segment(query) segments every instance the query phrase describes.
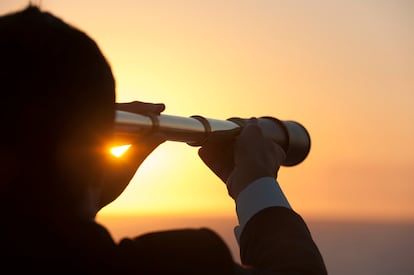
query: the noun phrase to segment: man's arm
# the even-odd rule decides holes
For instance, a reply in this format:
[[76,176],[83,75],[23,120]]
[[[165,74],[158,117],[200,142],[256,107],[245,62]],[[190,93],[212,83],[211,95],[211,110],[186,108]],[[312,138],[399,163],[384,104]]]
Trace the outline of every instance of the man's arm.
[[238,242],[240,238],[240,235],[248,221],[257,213],[266,208],[278,206],[289,208],[291,207],[288,201],[278,183],[273,177],[263,177],[254,181],[241,192],[235,201],[236,203],[236,211],[239,224],[235,229],[235,234]]
[[239,240],[242,264],[248,266],[253,273],[278,274],[327,274],[326,269],[320,254],[303,219],[293,211],[276,180],[279,167],[283,163],[285,156],[283,149],[272,140],[263,136],[256,120],[252,119],[246,125],[238,137],[234,140],[229,139],[223,140],[213,139],[200,149],[199,155],[209,168],[225,182],[230,196],[236,201],[236,207],[240,225],[239,230]]
[[310,232],[302,218],[292,210],[290,205],[281,188],[276,180],[270,177],[264,177],[255,181],[244,189],[237,198],[236,203],[236,207],[239,223],[235,231],[241,249],[240,254],[243,263],[256,269],[282,273],[286,274],[287,269],[290,272],[298,272],[301,274],[326,274],[326,269],[321,255],[316,245],[312,239]]
[[270,272],[274,274],[328,274],[321,255],[303,219],[296,213],[292,210],[284,207],[270,207],[261,211],[251,218],[245,227],[240,237],[240,251],[242,263],[255,269]]

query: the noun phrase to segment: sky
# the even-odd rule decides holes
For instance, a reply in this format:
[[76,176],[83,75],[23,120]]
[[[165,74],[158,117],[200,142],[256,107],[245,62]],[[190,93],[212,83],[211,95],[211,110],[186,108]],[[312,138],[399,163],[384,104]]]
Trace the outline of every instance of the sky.
[[[70,24],[84,31],[95,40],[110,63],[117,83],[117,102],[126,102],[135,100],[166,104],[165,114],[184,116],[199,115],[223,120],[232,117],[272,116],[282,120],[293,120],[301,123],[309,131],[312,141],[311,151],[307,158],[297,166],[283,167],[279,170],[278,180],[293,209],[308,218],[351,219],[414,220],[414,54],[414,2],[407,0],[288,1],[270,0],[227,0],[223,1],[179,0],[59,1],[31,1],[40,4],[43,10],[51,12]],[[227,193],[225,186],[198,158],[197,148],[178,142],[166,142],[154,151],[142,165],[128,187],[120,197],[101,211],[100,215],[163,214],[234,216],[234,203]],[[29,1],[2,0],[0,6],[0,14],[22,9]]]

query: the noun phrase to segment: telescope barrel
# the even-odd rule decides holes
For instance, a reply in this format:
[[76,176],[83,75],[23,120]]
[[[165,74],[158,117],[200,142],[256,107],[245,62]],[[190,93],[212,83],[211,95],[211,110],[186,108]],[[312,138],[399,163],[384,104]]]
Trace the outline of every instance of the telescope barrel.
[[[116,120],[115,131],[117,136],[126,138],[127,141],[132,136],[142,135],[154,131],[161,132],[166,135],[167,140],[181,142],[185,142],[192,146],[202,146],[209,134],[216,131],[220,131],[233,130],[238,128],[242,128],[247,120],[239,118],[230,118],[226,120],[207,118],[200,116],[196,116],[186,117],[162,114],[155,116],[148,116],[117,110],[116,113]],[[258,123],[264,135],[271,138],[285,150],[286,154],[286,159],[282,166],[293,166],[298,164],[306,158],[310,150],[310,137],[306,129],[299,123],[292,121],[282,121],[272,117],[259,117]]]

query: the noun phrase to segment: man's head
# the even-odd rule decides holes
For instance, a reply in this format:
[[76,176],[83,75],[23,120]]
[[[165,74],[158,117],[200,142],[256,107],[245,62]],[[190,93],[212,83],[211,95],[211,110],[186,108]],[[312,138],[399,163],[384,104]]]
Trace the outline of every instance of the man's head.
[[110,136],[114,120],[115,82],[109,65],[94,41],[84,33],[51,14],[41,11],[36,7],[30,6],[23,10],[0,17],[0,89],[1,93],[0,122],[2,133],[0,137],[1,165],[9,170],[3,171],[1,189],[16,189],[25,192],[60,192],[70,199],[81,197],[85,187],[98,178],[101,169],[100,160],[105,140]]

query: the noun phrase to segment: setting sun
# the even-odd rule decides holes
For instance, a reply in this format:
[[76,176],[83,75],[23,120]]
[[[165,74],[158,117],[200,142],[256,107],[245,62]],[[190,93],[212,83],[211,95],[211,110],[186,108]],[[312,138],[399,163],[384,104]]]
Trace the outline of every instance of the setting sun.
[[110,150],[111,154],[118,158],[122,156],[130,147],[132,145],[128,144],[126,145],[119,146],[115,147],[112,147]]

